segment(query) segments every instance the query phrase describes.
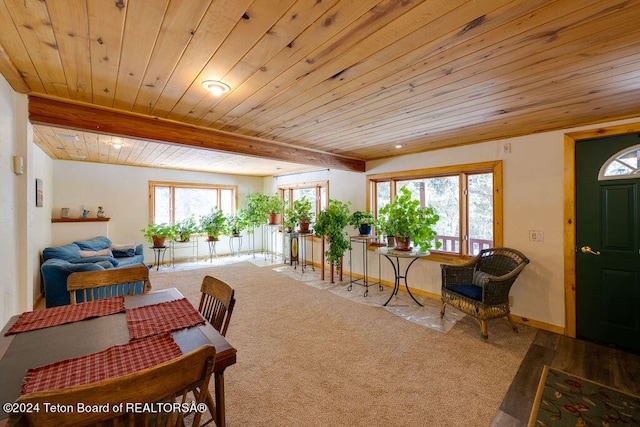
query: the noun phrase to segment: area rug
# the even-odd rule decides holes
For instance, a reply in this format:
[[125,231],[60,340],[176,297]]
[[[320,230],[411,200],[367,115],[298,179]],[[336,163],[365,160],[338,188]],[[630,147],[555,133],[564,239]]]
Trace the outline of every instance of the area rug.
[[568,373],[545,366],[543,371],[529,422],[529,427],[574,426],[607,426],[617,424],[628,426],[640,426],[640,396],[633,395]]

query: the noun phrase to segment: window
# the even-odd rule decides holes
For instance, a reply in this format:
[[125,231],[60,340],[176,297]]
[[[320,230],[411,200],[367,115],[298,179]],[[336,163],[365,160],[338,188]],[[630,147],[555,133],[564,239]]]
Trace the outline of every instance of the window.
[[622,151],[615,154],[603,165],[599,172],[599,180],[621,179],[628,178],[637,178],[640,173],[640,145],[626,148]]
[[312,202],[315,208],[312,215],[312,222],[315,222],[315,218],[318,213],[327,206],[328,196],[328,182],[325,181],[321,182],[305,183],[279,187],[279,191],[282,197],[287,203],[289,207],[293,206],[293,201],[304,198],[305,197]]
[[149,182],[151,223],[175,223],[193,215],[197,218],[209,212],[216,207],[222,209],[225,214],[234,215],[236,210],[236,196],[237,190],[236,186],[158,182]]
[[457,257],[467,257],[477,254],[482,249],[502,244],[501,161],[399,172],[388,174],[368,175],[371,210],[378,214],[381,207],[391,202],[401,187],[407,187],[415,199],[419,200],[422,206],[433,207],[440,218],[435,227],[437,234],[436,240],[442,242],[442,248],[432,251],[432,259],[438,259],[438,254],[444,258]]

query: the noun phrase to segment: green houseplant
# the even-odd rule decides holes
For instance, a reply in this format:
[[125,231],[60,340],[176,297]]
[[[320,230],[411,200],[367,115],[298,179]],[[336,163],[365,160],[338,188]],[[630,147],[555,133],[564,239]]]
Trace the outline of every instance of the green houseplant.
[[262,225],[266,222],[268,218],[266,210],[266,203],[269,197],[260,193],[250,193],[245,198],[245,207],[247,214],[247,219],[248,227],[254,228]]
[[188,242],[191,235],[199,232],[199,228],[194,215],[192,215],[184,219],[175,223],[175,229],[178,236],[181,242]]
[[282,223],[284,231],[288,233],[292,232],[294,227],[296,223],[295,219],[295,215],[292,208],[285,208],[284,213],[283,211]]
[[395,246],[395,238],[393,228],[393,224],[389,220],[388,215],[384,214],[381,212],[378,216],[377,222],[379,233],[383,233],[387,241],[387,246]]
[[330,200],[328,206],[318,214],[314,227],[314,232],[317,237],[322,237],[326,236],[330,246],[325,252],[325,256],[328,263],[334,265],[338,271],[341,267],[341,259],[346,251],[351,248],[348,235],[343,229],[348,225],[350,216],[349,207],[350,203],[345,203],[335,200]]
[[245,230],[248,226],[247,215],[246,210],[240,209],[236,215],[231,215],[227,217],[227,227],[233,236],[239,236],[243,230]]
[[200,216],[199,220],[200,232],[207,233],[208,239],[213,241],[218,240],[219,236],[224,233],[225,229],[226,222],[226,218],[222,210],[216,207],[207,214]]
[[311,214],[313,207],[312,202],[305,197],[293,201],[293,206],[291,210],[292,221],[299,224],[300,228],[300,232],[305,233],[309,232],[309,227],[311,219]]
[[271,195],[273,196],[268,196],[264,203],[264,209],[267,214],[268,218],[268,224],[272,225],[280,223],[282,214],[284,213],[285,206],[285,202],[283,199],[279,198],[277,194]]
[[[440,218],[432,207],[420,207],[420,201],[411,198],[411,193],[408,188],[402,187],[399,193],[391,204],[385,205],[380,211],[387,219],[387,228],[395,237],[396,244],[395,248],[401,250],[408,250],[412,241],[415,246],[419,246],[422,252],[432,248],[432,243],[436,237],[436,233],[433,227]],[[441,247],[441,242],[435,242],[436,248]]]
[[170,224],[166,223],[161,223],[159,224],[148,224],[147,227],[140,230],[143,234],[144,238],[155,247],[164,247],[167,239],[172,240],[174,237],[176,232],[174,226]]
[[377,221],[371,212],[367,211],[354,211],[349,218],[349,224],[358,229],[361,236],[362,235],[370,235],[372,227],[377,225]]

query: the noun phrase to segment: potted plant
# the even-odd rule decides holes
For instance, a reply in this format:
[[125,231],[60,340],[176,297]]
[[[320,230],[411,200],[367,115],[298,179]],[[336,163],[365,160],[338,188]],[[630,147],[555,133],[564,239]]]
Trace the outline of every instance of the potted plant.
[[325,253],[327,262],[335,266],[338,271],[341,267],[341,260],[346,250],[351,248],[348,235],[343,229],[348,225],[350,216],[349,207],[350,202],[346,204],[336,200],[330,200],[327,208],[321,211],[316,220],[314,227],[314,232],[317,237],[322,237],[326,235],[329,247]]
[[[436,233],[433,228],[439,219],[439,217],[431,207],[420,207],[420,202],[411,197],[411,193],[407,187],[402,187],[399,193],[391,204],[385,205],[380,211],[386,218],[388,230],[395,235],[395,249],[400,250],[410,250],[411,241],[417,247],[418,245],[423,252],[433,247],[431,243],[435,240]],[[441,242],[435,242],[437,248],[441,247]]]
[[395,245],[395,239],[392,222],[390,222],[387,215],[381,212],[378,216],[377,223],[379,231],[384,235],[387,241],[387,246],[392,247]]
[[145,238],[149,243],[152,243],[153,247],[164,247],[167,239],[172,240],[175,235],[175,229],[172,225],[165,223],[161,223],[159,224],[148,224],[147,227],[140,230]]
[[362,235],[370,235],[372,227],[377,225],[377,221],[371,212],[367,211],[354,211],[349,218],[349,224],[358,229],[361,236]]
[[227,217],[227,226],[231,233],[235,237],[240,236],[242,230],[246,229],[248,225],[247,220],[247,215],[245,210],[241,209],[236,215],[231,216],[231,215]]
[[266,222],[268,218],[265,206],[268,198],[266,195],[259,193],[250,193],[245,198],[245,203],[247,215],[247,221],[248,227],[254,228],[260,226]]
[[200,216],[199,221],[200,228],[200,232],[207,233],[209,241],[217,241],[220,234],[224,233],[226,222],[226,218],[222,210],[216,207],[217,208],[212,209],[210,213]]
[[197,223],[194,215],[183,219],[175,224],[175,229],[178,236],[181,242],[189,242],[191,235],[196,233],[199,231]]
[[295,215],[292,208],[286,208],[283,213],[282,222],[284,232],[289,233],[291,233],[296,223],[295,219]]
[[311,219],[311,214],[313,207],[311,201],[306,198],[306,196],[304,197],[293,201],[293,206],[291,210],[292,218],[293,222],[299,224],[301,233],[308,233]]
[[268,197],[267,198],[264,203],[264,209],[267,214],[268,218],[268,224],[273,225],[281,223],[281,217],[284,212],[285,206],[285,202],[283,199],[279,198],[277,194],[273,195]]

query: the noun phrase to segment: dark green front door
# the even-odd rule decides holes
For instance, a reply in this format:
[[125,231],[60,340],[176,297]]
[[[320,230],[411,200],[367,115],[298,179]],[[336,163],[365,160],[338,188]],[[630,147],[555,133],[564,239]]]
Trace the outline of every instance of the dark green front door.
[[638,225],[638,204],[640,200],[640,175],[628,175],[606,180],[599,179],[600,168],[616,153],[640,144],[639,136],[634,134],[577,142],[576,147],[576,239],[577,246],[576,297],[577,336],[584,338],[640,352],[640,231]]

